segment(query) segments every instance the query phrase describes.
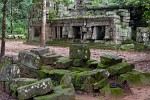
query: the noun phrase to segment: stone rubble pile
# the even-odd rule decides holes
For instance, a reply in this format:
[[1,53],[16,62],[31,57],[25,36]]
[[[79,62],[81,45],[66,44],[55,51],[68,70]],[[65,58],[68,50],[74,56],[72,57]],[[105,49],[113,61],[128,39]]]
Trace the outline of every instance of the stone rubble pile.
[[[104,55],[100,57],[102,61],[98,61],[90,59],[90,50],[88,46],[83,44],[73,44],[70,48],[69,57],[64,57],[60,55],[56,54],[50,52],[49,48],[35,48],[28,50],[26,50],[19,52],[17,61],[14,56],[7,56],[7,55],[3,57],[3,62],[0,68],[0,85],[1,89],[10,95],[20,100],[25,100],[29,99],[38,100],[75,100],[75,90],[83,91],[89,93],[94,93],[99,91],[104,96],[107,92],[111,95],[122,95],[130,91],[128,84],[137,83],[148,83],[150,77],[149,73],[142,73],[134,70],[134,65],[130,63],[123,62],[121,58],[115,55]],[[126,91],[126,87],[128,87],[128,91]]]

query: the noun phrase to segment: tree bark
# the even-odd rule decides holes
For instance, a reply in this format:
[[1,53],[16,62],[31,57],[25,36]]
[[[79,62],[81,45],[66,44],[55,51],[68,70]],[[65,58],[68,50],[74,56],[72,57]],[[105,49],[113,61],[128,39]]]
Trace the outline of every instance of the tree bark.
[[46,0],[43,0],[43,4],[42,15],[42,25],[41,30],[40,43],[40,47],[45,47],[45,38],[46,24]]
[[2,37],[1,48],[0,61],[1,64],[2,58],[5,54],[5,45],[6,35],[5,37],[6,29],[6,12],[7,8],[6,3],[7,5],[7,0],[3,0],[3,6],[2,10],[3,14],[2,21]]

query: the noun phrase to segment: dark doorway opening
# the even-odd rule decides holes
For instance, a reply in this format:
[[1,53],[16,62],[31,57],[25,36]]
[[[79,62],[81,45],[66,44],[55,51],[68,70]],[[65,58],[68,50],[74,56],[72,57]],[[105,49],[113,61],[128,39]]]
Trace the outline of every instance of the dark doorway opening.
[[104,40],[105,34],[105,26],[97,26],[97,40]]
[[63,27],[60,27],[60,40],[62,37]]
[[55,37],[57,40],[57,27],[55,27]]
[[73,38],[77,39],[81,39],[81,33],[80,26],[73,26],[73,33],[75,37]]
[[35,27],[34,37],[39,37],[41,33],[41,27]]

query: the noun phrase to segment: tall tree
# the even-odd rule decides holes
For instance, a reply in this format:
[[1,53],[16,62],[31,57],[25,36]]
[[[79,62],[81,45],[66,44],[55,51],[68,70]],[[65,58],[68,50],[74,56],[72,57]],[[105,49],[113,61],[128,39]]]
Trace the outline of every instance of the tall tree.
[[40,41],[40,45],[41,47],[45,47],[45,38],[46,24],[46,0],[43,0],[42,4],[43,2],[42,6],[43,4],[42,15],[42,23],[41,32]]
[[3,0],[3,6],[2,10],[3,14],[2,21],[2,36],[1,49],[0,61],[1,63],[2,58],[5,54],[5,43],[6,37],[5,39],[6,27],[6,12],[7,8],[6,3],[7,5],[7,0]]

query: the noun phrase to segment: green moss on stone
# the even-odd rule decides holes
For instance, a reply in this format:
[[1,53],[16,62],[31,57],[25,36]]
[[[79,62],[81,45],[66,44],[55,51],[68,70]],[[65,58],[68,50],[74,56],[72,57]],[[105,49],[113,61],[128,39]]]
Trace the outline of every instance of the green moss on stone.
[[120,88],[111,88],[108,86],[103,87],[105,88],[100,89],[100,93],[103,95],[107,94],[108,95],[112,97],[116,97],[114,98],[118,97],[116,98],[124,96],[124,93],[122,89]]
[[105,78],[103,79],[98,82],[94,84],[94,89],[97,89],[95,90],[102,88],[108,84],[108,78]]
[[114,65],[122,62],[122,58],[118,57],[120,56],[114,55],[104,55],[100,56],[101,63],[105,65]]
[[134,69],[134,65],[130,63],[124,62],[117,64],[112,66],[107,69],[111,75],[114,75],[119,74],[117,75],[123,74],[127,72],[132,71]]

